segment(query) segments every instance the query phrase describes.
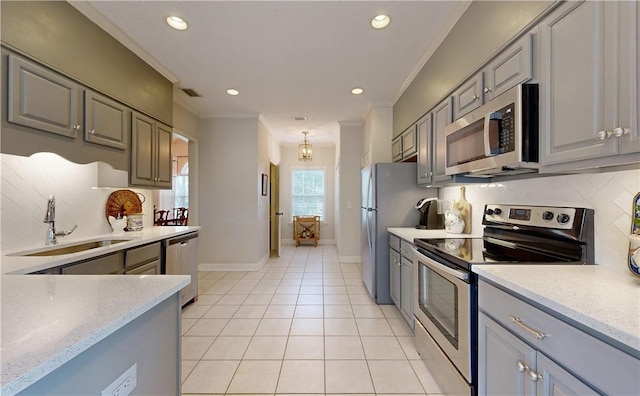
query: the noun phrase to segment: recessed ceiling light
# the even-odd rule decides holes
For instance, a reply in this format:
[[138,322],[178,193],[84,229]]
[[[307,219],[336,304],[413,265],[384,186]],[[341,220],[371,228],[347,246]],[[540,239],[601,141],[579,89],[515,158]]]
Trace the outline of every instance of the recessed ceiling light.
[[227,94],[234,96],[235,96],[239,95],[239,91],[235,89],[231,88],[226,90]]
[[360,88],[354,88],[351,90],[352,94],[357,95],[359,95],[363,93],[364,91],[364,89]]
[[375,17],[374,17],[371,22],[372,27],[376,29],[380,29],[384,28],[389,25],[390,21],[390,20],[389,16],[385,15],[379,15]]
[[173,28],[177,30],[186,30],[188,26],[186,21],[185,21],[181,18],[177,16],[170,16],[166,18],[166,20],[167,24]]

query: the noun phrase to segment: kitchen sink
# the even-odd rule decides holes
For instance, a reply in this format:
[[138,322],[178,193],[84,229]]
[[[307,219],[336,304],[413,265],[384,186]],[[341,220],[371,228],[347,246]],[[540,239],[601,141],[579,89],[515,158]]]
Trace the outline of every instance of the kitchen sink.
[[81,252],[93,249],[107,246],[132,240],[133,239],[117,239],[105,238],[103,239],[89,241],[85,241],[61,245],[53,245],[41,248],[9,254],[7,256],[22,256],[26,257],[41,256],[53,256],[62,255]]

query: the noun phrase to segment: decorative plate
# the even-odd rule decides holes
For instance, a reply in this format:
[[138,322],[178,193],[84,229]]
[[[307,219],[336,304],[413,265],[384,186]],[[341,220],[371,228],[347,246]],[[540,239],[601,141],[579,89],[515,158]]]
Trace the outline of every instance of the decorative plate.
[[[142,213],[142,204],[145,199],[144,195],[135,192],[131,190],[116,190],[108,197],[106,205],[106,215],[107,219],[111,216],[118,218],[118,215],[124,215],[136,213]],[[140,198],[141,195],[142,201]]]

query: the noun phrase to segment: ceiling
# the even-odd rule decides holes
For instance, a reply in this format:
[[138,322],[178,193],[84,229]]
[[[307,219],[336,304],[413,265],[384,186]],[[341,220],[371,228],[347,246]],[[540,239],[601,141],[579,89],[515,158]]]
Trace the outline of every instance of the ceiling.
[[[69,1],[80,11],[119,40],[173,82],[175,101],[201,118],[216,117],[254,117],[259,114],[280,144],[298,144],[302,139],[302,130],[308,130],[311,143],[335,144],[340,122],[362,122],[370,106],[392,106],[468,5],[469,1],[250,1]],[[177,15],[188,22],[189,27],[185,32],[172,29],[164,22],[169,15]],[[381,30],[372,29],[370,19],[379,14],[388,14],[392,20],[389,26]],[[188,97],[181,88],[192,88],[203,97],[197,98]],[[350,90],[355,87],[364,88],[364,94],[354,96]],[[240,91],[239,96],[230,96],[225,92],[230,87]],[[294,121],[297,116],[306,117],[306,121]]]

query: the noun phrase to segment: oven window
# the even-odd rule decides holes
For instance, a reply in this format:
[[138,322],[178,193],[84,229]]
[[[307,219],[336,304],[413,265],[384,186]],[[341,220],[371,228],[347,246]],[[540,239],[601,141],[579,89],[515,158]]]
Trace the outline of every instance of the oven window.
[[451,343],[457,350],[459,341],[458,326],[458,289],[456,285],[429,268],[424,264],[420,262],[418,270],[419,270],[419,307]]

